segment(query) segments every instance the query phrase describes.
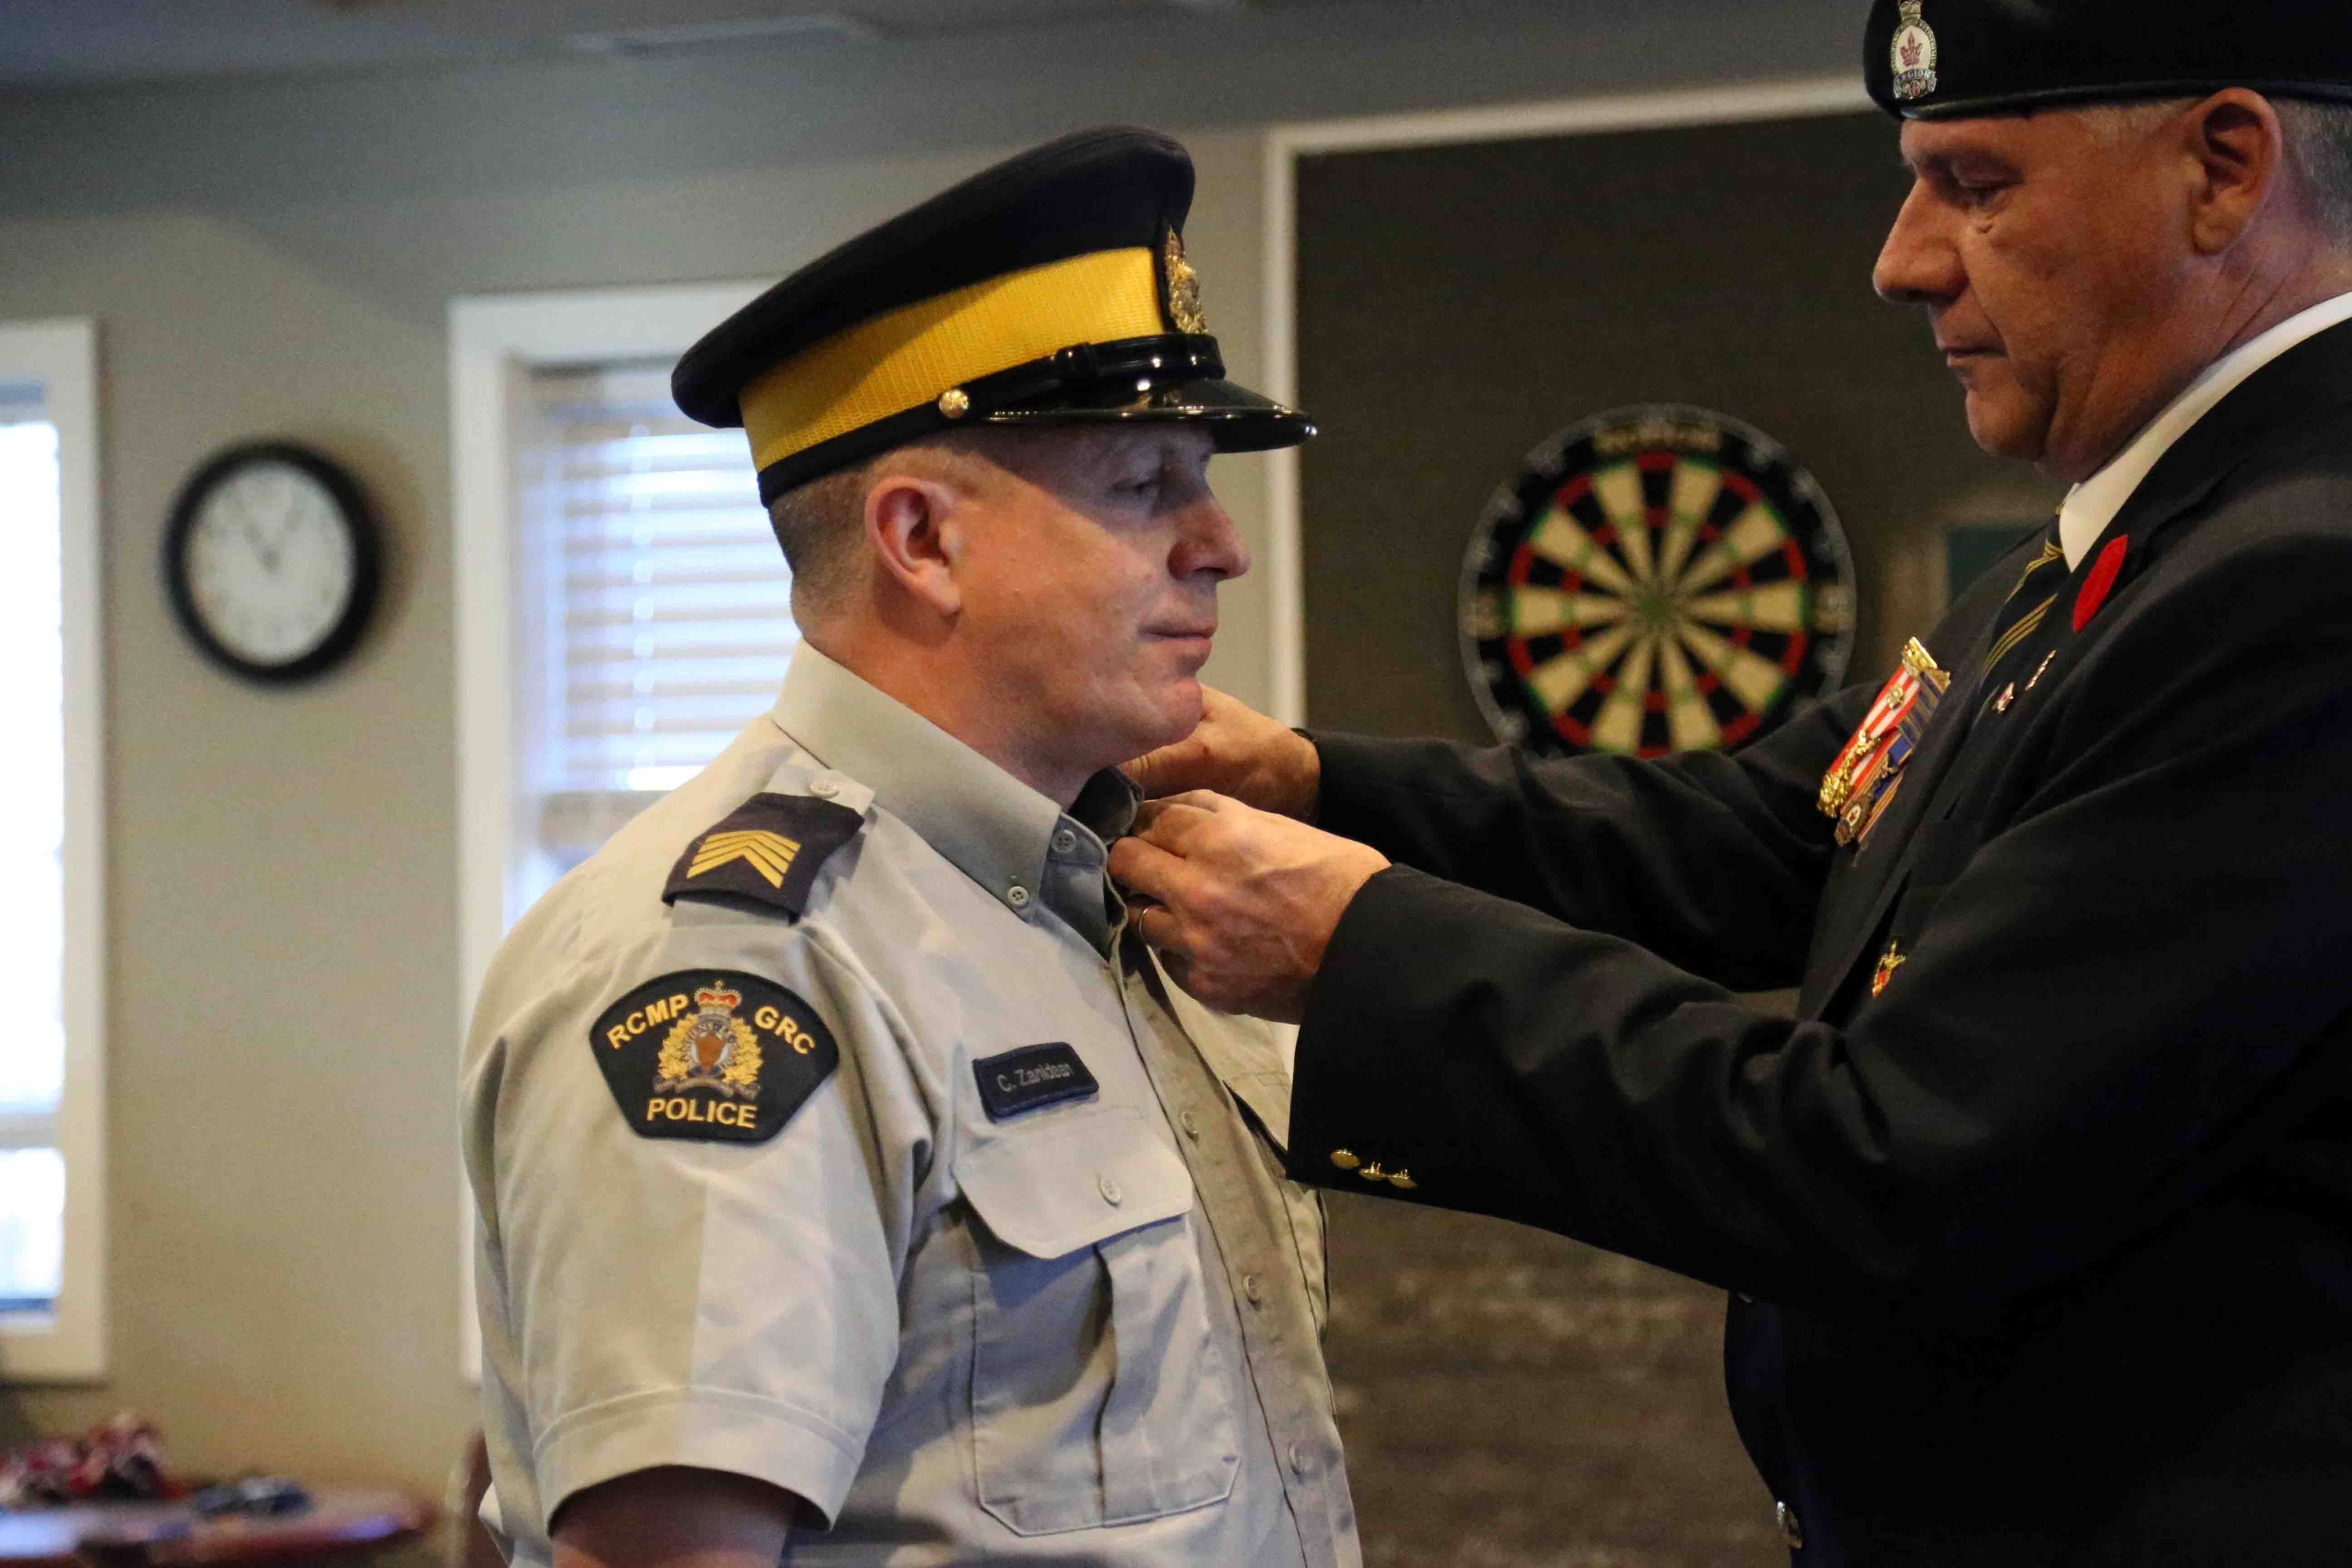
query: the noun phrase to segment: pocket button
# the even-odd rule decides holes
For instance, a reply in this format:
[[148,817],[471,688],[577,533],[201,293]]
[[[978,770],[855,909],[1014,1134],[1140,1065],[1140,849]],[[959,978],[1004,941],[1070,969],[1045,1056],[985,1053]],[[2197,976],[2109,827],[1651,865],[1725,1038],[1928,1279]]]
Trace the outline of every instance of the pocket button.
[[1123,1204],[1123,1192],[1118,1183],[1108,1173],[1098,1174],[1097,1187],[1100,1194],[1106,1203],[1115,1207]]

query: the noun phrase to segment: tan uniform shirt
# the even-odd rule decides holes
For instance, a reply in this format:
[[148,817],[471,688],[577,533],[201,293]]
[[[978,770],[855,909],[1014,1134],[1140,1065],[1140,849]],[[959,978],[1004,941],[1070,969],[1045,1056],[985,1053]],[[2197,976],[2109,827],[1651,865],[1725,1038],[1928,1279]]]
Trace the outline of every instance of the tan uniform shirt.
[[[1319,1341],[1325,1309],[1320,1208],[1278,1173],[1288,1082],[1268,1030],[1207,1013],[1166,984],[1126,925],[1102,867],[1134,808],[1123,779],[1099,774],[1070,815],[814,650],[801,648],[773,712],[552,889],[509,934],[485,984],[465,1059],[463,1121],[469,1177],[481,1218],[478,1261],[492,1492],[483,1512],[520,1563],[548,1563],[551,1515],[571,1492],[652,1465],[688,1465],[751,1475],[801,1495],[831,1528],[794,1530],[794,1563],[1357,1564],[1360,1558]],[[823,799],[853,813],[795,918],[747,899],[662,898],[674,867],[764,854],[771,877],[793,854],[709,831],[760,795],[784,814]],[[833,1041],[838,1064],[781,1116],[742,1086],[819,1072]],[[660,1038],[663,1083],[646,1100],[606,1075]],[[693,1058],[694,1016],[750,1044]]]

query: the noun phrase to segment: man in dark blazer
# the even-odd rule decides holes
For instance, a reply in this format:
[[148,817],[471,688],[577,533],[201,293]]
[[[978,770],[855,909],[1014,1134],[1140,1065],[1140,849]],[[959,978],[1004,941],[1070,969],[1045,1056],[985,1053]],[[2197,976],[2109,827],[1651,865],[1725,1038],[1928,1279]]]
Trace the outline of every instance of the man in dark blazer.
[[[1921,637],[1890,682],[1820,703],[1738,755],[1573,759],[1289,731],[1224,701],[1192,739],[1139,765],[1163,805],[1111,863],[1181,981],[1210,1003],[1300,1021],[1290,1154],[1299,1179],[1520,1220],[1643,1258],[1729,1289],[1727,1374],[1735,1416],[1804,1564],[2307,1563],[2352,1562],[2352,5],[2163,0],[1877,0],[1864,64],[1916,178],[1876,266],[1881,294],[1926,307],[1980,444],[2075,483],[2063,512]],[[1793,1017],[1745,1005],[1734,991],[1801,984]]]

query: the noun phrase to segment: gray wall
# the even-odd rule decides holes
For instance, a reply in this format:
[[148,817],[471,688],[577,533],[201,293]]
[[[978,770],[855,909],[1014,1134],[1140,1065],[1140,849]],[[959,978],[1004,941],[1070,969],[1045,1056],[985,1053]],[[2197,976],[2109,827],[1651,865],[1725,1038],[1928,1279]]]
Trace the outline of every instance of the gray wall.
[[[1846,0],[1667,0],[1649,7],[1470,3],[1182,16],[1139,12],[1115,26],[794,57],[769,52],[644,66],[551,62],[494,70],[0,95],[0,320],[87,314],[100,321],[109,728],[112,1376],[102,1387],[0,1391],[0,1432],[82,1425],[127,1405],[153,1415],[187,1468],[262,1465],[436,1489],[472,1414],[457,1369],[458,1175],[454,1152],[455,773],[445,308],[453,294],[772,275],[1009,148],[1084,123],[1131,119],[1187,132],[1202,163],[1202,201],[1192,236],[1214,324],[1244,377],[1258,366],[1260,130],[1270,121],[1847,71],[1857,8]],[[170,624],[155,575],[163,519],[178,479],[216,446],[266,431],[310,440],[352,463],[383,503],[394,558],[382,620],[352,666],[308,690],[261,694],[213,673]],[[1265,695],[1263,588],[1243,585],[1214,673],[1244,695]],[[1220,480],[1249,527],[1262,516],[1257,473],[1238,458]]]

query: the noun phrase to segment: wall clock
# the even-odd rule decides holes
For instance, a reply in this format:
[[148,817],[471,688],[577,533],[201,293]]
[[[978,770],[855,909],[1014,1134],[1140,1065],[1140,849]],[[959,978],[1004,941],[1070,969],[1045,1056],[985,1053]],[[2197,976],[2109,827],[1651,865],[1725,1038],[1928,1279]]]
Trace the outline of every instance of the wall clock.
[[1687,749],[1735,747],[1771,726],[1797,701],[1836,683],[1850,656],[1853,598],[1851,554],[1832,507],[1814,479],[1766,435],[1725,416],[1685,405],[1646,405],[1615,409],[1583,421],[1545,441],[1491,498],[1465,554],[1458,609],[1463,655],[1476,700],[1499,739],[1554,752],[1609,752],[1651,758]]
[[173,504],[165,538],[163,567],[169,598],[182,624],[205,654],[242,677],[266,682],[289,682],[322,673],[351,652],[364,629],[376,596],[382,553],[374,518],[362,487],[344,467],[307,447],[276,440],[238,446],[209,458],[188,478]]

